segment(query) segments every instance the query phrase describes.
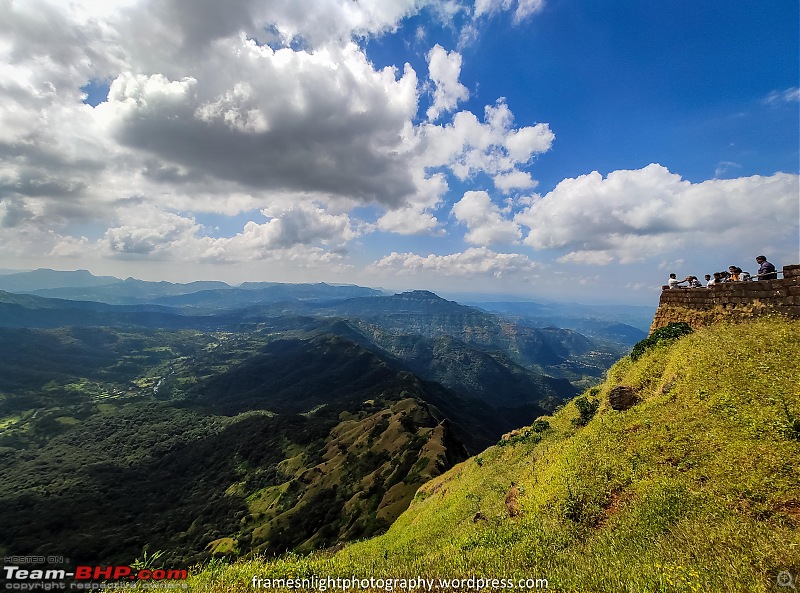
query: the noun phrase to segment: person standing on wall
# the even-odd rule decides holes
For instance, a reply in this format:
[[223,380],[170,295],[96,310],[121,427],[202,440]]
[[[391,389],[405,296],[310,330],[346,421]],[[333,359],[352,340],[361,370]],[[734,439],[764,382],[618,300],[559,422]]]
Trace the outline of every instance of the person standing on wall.
[[669,273],[668,285],[670,289],[681,288],[681,284],[688,282],[688,278],[683,279],[685,280],[678,281],[675,273]]
[[755,258],[757,263],[759,264],[759,268],[755,277],[759,280],[772,280],[777,279],[776,267],[771,263],[767,261],[767,259],[764,255],[760,255]]

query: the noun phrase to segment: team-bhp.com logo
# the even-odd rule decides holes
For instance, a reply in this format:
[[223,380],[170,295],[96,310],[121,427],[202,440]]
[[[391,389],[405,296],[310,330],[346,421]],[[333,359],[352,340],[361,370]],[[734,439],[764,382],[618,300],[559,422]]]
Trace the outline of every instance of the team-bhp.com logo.
[[[3,566],[3,571],[6,583],[5,589],[21,590],[82,589],[97,588],[86,586],[96,582],[106,581],[139,582],[153,583],[158,582],[181,581],[187,579],[189,573],[184,569],[136,569],[126,565],[79,565],[74,570],[56,569],[23,568],[18,565]],[[65,585],[68,580],[72,581],[70,588]]]

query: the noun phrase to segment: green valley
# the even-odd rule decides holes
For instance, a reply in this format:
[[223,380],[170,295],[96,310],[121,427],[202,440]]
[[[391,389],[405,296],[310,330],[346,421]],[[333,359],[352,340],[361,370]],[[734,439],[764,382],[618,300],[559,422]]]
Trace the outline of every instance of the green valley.
[[[609,372],[608,379],[559,411],[512,435],[420,487],[412,504],[383,536],[348,546],[334,554],[289,555],[276,559],[253,558],[228,564],[210,563],[190,580],[194,591],[250,591],[252,578],[333,577],[544,578],[553,591],[772,591],[780,571],[800,572],[800,468],[800,397],[795,370],[800,366],[800,324],[779,319],[765,319],[754,322],[703,329],[681,339],[663,341],[634,361],[624,357]],[[609,394],[622,386],[636,394],[630,409],[612,409]],[[599,406],[578,404],[582,398]]]
[[[525,419],[550,412],[576,393],[568,381],[545,376],[516,364],[501,352],[480,350],[454,338],[392,333],[354,318],[271,316],[242,324],[241,314],[207,318],[82,302],[76,303],[5,293],[4,300],[25,313],[18,317],[6,310],[10,327],[0,327],[3,381],[0,387],[0,457],[5,471],[0,496],[0,549],[7,554],[46,554],[62,548],[81,561],[129,562],[147,549],[166,550],[163,559],[185,566],[211,557],[309,551],[384,532],[408,505],[421,484],[494,442]],[[51,316],[45,324],[73,323],[53,328],[13,327],[26,318],[37,320],[43,310]],[[150,328],[168,318],[171,329]],[[98,325],[104,319],[117,325]]]

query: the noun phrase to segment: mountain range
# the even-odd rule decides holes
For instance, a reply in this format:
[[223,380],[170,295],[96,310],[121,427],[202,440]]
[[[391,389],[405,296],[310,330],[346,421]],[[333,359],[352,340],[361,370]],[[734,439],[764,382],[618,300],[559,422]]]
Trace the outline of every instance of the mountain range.
[[[587,337],[568,328],[538,327],[419,291],[387,295],[381,290],[350,286],[253,283],[234,288],[198,283],[185,285],[92,277],[88,272],[55,273],[39,270],[0,277],[0,286],[30,291],[0,291],[0,458],[6,470],[0,493],[0,549],[34,555],[60,546],[85,562],[128,562],[145,548],[170,550],[170,560],[185,566],[213,555],[307,551],[381,533],[408,507],[420,485],[491,445],[517,426],[558,410],[584,386],[596,383],[614,359],[627,348],[624,343]],[[40,294],[91,295],[102,292],[108,302],[45,297]]]

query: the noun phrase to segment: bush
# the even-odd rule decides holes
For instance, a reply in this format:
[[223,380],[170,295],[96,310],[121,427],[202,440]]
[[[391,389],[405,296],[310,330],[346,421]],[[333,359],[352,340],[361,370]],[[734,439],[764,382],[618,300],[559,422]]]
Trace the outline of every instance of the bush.
[[530,428],[535,432],[539,433],[549,429],[550,425],[548,421],[543,419],[539,419],[534,421]]
[[634,361],[639,359],[646,351],[653,347],[658,343],[663,341],[676,339],[694,332],[686,322],[673,322],[664,327],[657,330],[651,335],[637,343],[633,348],[629,357]]
[[580,396],[574,400],[576,406],[579,412],[579,417],[572,420],[573,425],[578,426],[585,426],[593,417],[599,407],[599,400],[591,400],[584,396]]

